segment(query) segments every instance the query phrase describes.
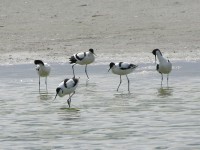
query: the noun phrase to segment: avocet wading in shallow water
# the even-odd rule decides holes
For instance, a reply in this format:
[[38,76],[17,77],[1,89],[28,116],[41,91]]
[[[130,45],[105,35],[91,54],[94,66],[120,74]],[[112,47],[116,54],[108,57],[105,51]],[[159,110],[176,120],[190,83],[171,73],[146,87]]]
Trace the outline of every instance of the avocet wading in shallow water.
[[69,96],[68,100],[67,101],[69,107],[70,109],[71,103],[71,98],[75,93],[75,91],[77,87],[79,80],[78,78],[73,78],[69,79],[66,79],[60,83],[58,87],[56,89],[56,95],[54,99],[55,100],[58,94],[61,98],[62,97],[68,94]]
[[167,84],[168,86],[169,74],[170,73],[172,69],[172,65],[170,61],[168,59],[164,58],[160,50],[158,49],[154,49],[152,52],[154,56],[155,54],[155,64],[156,62],[156,55],[159,61],[159,64],[157,64],[156,69],[161,75],[161,85],[162,87],[163,78],[163,74],[167,74]]
[[126,75],[126,76],[128,83],[128,90],[130,93],[130,87],[129,82],[130,82],[128,77],[127,74],[128,74],[132,73],[135,69],[136,67],[137,69],[137,65],[131,64],[126,62],[122,62],[116,63],[111,62],[109,66],[110,66],[110,69],[107,71],[109,72],[111,68],[112,72],[113,73],[119,75],[120,75],[120,82],[117,89],[117,92],[122,82],[121,76],[124,75]]
[[95,56],[95,54],[93,49],[89,49],[89,51],[87,52],[83,52],[75,54],[69,58],[70,65],[71,64],[73,64],[72,67],[74,77],[75,77],[74,68],[75,65],[77,64],[81,65],[85,65],[85,72],[87,76],[88,80],[89,78],[89,77],[87,73],[87,65],[93,62],[94,62],[95,58],[94,54]]
[[35,60],[34,63],[36,66],[36,70],[39,76],[39,92],[40,90],[40,77],[45,77],[46,91],[47,89],[47,77],[49,76],[51,69],[50,65],[46,63],[42,63],[44,62],[41,60]]

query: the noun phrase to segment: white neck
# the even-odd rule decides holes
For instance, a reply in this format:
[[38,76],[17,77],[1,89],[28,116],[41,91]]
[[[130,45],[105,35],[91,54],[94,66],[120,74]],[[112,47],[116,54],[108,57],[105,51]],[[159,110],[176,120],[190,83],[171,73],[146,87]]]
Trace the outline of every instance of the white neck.
[[168,60],[166,59],[162,56],[160,52],[156,52],[157,57],[159,61],[160,62],[164,62]]

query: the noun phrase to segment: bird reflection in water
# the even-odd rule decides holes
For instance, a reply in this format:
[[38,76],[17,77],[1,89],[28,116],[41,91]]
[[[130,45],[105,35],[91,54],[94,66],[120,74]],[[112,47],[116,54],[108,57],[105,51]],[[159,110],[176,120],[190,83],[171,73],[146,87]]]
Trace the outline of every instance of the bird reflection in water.
[[167,88],[160,87],[162,88],[158,88],[158,96],[162,97],[166,97],[174,95],[173,94],[173,88],[171,87],[165,87]]
[[42,101],[52,100],[51,99],[53,98],[52,94],[54,93],[51,94],[47,92],[40,92],[38,96],[38,99]]

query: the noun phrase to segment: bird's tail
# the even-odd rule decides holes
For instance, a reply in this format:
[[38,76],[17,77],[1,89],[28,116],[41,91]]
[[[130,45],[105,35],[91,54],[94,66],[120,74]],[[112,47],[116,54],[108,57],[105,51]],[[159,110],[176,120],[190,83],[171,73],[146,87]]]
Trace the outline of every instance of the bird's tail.
[[77,60],[76,59],[74,56],[71,56],[69,59],[69,63],[71,64],[76,63]]
[[136,67],[137,69],[138,65],[131,64],[130,67],[135,69]]

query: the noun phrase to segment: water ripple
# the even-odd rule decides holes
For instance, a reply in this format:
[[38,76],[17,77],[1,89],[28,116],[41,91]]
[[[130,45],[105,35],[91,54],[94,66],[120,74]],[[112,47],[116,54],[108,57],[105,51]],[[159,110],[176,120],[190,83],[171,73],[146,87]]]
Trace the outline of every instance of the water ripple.
[[[67,64],[51,64],[55,68],[48,80],[48,91],[46,91],[44,81],[41,82],[41,90],[39,93],[38,84],[38,77],[34,69],[31,69],[32,65],[2,66],[0,67],[2,74],[0,89],[1,96],[0,101],[0,122],[1,136],[0,134],[1,149],[12,149],[13,145],[17,149],[99,149],[125,149],[148,149],[187,149],[199,149],[200,127],[200,109],[199,111],[200,103],[199,81],[200,71],[196,69],[200,63],[192,62],[175,62],[172,74],[171,73],[168,88],[164,79],[163,87],[160,86],[160,76],[155,70],[153,64],[139,64],[140,68],[134,73],[129,75],[131,87],[131,93],[127,92],[127,82],[125,77],[118,93],[116,89],[119,83],[119,77],[106,71],[107,66],[103,65],[90,66],[89,72],[91,80],[87,81],[83,70],[78,71],[81,67],[77,66],[76,70],[81,82],[78,87],[76,93],[72,98],[72,109],[69,109],[66,101],[68,97],[58,98],[54,101],[56,86],[66,77],[66,70],[71,70],[71,66]],[[72,72],[67,73],[70,78]]]

